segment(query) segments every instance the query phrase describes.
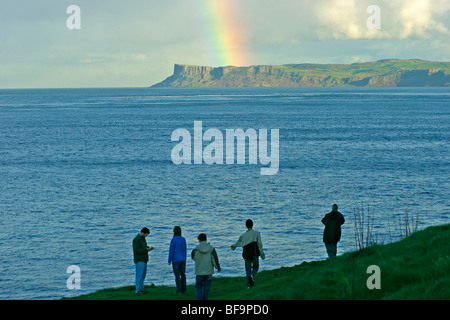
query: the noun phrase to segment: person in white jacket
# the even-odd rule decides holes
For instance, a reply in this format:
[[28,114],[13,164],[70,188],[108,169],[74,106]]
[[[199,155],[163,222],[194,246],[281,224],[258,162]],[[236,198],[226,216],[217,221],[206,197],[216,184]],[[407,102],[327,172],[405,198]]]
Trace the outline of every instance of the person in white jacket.
[[247,288],[253,287],[254,283],[254,278],[259,268],[259,255],[264,261],[265,257],[260,232],[253,230],[253,222],[250,218],[246,222],[246,226],[248,230],[240,236],[238,240],[235,244],[231,245],[231,249],[234,250],[238,247],[243,247],[243,251],[242,255],[244,259],[245,263],[245,267],[247,279]]
[[209,291],[212,281],[212,275],[215,267],[220,273],[221,269],[218,257],[215,248],[207,242],[206,234],[202,233],[198,236],[199,245],[191,251],[191,257],[195,262],[195,266],[196,282],[195,286],[196,300],[208,300]]

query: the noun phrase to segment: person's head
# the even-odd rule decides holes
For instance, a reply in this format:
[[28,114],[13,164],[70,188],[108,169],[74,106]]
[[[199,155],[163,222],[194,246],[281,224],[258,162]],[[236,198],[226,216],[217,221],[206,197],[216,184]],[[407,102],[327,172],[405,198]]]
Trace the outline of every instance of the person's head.
[[148,236],[150,232],[148,228],[145,227],[141,229],[140,236],[144,237]]
[[202,233],[198,235],[198,240],[199,242],[206,241],[207,239],[207,238],[206,234]]
[[332,211],[337,211],[338,209],[338,205],[337,204],[333,204],[332,207]]
[[249,230],[250,229],[253,227],[253,221],[251,219],[247,219],[249,220],[246,220],[246,226]]
[[181,228],[180,226],[176,226],[173,228],[173,232],[174,236],[181,236]]

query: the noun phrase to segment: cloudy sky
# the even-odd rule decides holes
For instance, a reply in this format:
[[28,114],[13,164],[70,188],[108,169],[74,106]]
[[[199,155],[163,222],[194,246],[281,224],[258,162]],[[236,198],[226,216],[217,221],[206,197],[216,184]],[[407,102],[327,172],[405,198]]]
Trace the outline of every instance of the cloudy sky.
[[[416,58],[435,61],[450,61],[450,1],[444,0],[158,0],[104,1],[100,0],[16,0],[0,2],[0,88],[81,87],[134,87],[147,86],[161,81],[172,73],[174,63],[206,65],[210,66],[303,63],[346,63],[370,61],[387,58]],[[66,10],[71,4],[80,7],[80,29],[69,29],[66,23],[73,15]],[[380,8],[380,29],[368,29],[367,21],[373,14],[366,9],[373,4]]]

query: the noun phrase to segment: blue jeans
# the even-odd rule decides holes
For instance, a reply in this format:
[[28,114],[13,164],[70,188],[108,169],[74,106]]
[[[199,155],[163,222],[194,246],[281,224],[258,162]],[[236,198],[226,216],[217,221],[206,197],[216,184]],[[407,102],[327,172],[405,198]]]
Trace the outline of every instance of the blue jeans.
[[176,288],[177,286],[176,292],[178,293],[182,293],[186,291],[186,274],[185,276],[186,261],[181,261],[179,262],[172,262],[173,270],[175,276]]
[[250,259],[244,259],[245,261],[245,267],[247,279],[247,285],[248,287],[251,286],[250,280],[249,278],[250,276],[254,277],[258,271],[259,267],[259,261],[258,256],[256,256]]
[[196,296],[196,300],[208,300],[209,291],[212,281],[212,275],[202,275],[198,276],[197,274],[196,279],[195,290]]
[[147,262],[140,261],[135,264],[136,275],[135,280],[136,286],[136,290],[135,292],[137,293],[142,290],[144,290],[144,281],[146,276],[147,270]]

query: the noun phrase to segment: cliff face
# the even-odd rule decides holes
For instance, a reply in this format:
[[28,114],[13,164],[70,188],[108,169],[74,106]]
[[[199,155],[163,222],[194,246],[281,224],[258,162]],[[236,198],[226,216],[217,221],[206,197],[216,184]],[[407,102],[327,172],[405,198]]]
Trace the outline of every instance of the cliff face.
[[427,86],[450,86],[450,62],[432,62],[420,60],[381,60],[376,62],[358,63],[348,65],[340,64],[296,64],[277,66],[263,65],[244,67],[219,67],[199,66],[175,64],[173,75],[151,87],[258,87],[262,86],[273,87],[300,87],[323,86],[414,86],[420,87]]

